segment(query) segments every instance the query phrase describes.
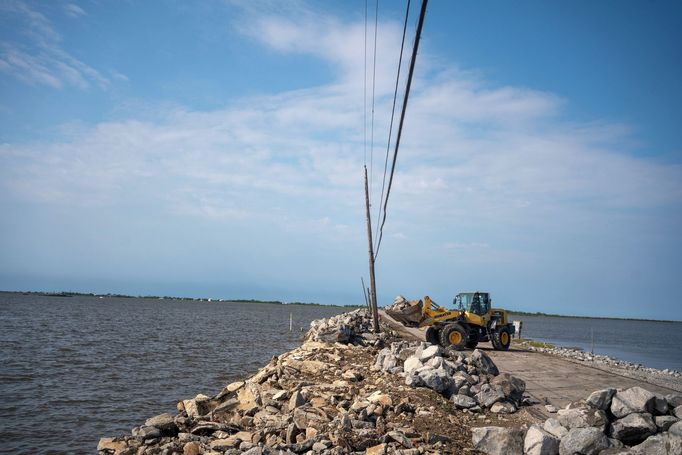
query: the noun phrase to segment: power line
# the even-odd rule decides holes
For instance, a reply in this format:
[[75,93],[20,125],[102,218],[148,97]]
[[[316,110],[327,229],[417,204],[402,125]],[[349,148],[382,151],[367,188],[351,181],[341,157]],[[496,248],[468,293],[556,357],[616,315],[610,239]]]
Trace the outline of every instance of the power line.
[[364,14],[365,18],[364,31],[364,57],[363,92],[363,143],[364,157],[363,161],[365,168],[367,163],[367,20],[368,4],[367,0],[365,0],[365,5]]
[[374,40],[373,63],[372,88],[371,126],[370,143],[370,176],[369,180],[370,196],[370,206],[371,204],[371,199],[373,184],[373,158],[374,136],[374,125],[375,103],[375,93],[376,71],[377,42],[378,24],[378,18],[379,0],[376,0],[375,5],[375,23]]
[[408,76],[397,135],[389,181],[384,202],[383,217],[379,232],[378,246],[380,246],[387,214],[387,205],[390,194],[400,142],[404,121],[414,70],[420,39],[422,29],[428,0],[422,0],[419,20],[416,31],[414,44],[410,64]]
[[[399,58],[393,101],[387,146],[386,149],[385,162],[383,174],[380,204],[383,202],[385,185],[386,179],[388,158],[389,154],[392,135],[392,131],[394,119],[396,103],[402,64],[403,53],[410,8],[411,0],[408,0],[406,10]],[[378,242],[375,252],[375,260],[378,255],[380,245]],[[379,229],[380,217],[377,217],[377,232]]]

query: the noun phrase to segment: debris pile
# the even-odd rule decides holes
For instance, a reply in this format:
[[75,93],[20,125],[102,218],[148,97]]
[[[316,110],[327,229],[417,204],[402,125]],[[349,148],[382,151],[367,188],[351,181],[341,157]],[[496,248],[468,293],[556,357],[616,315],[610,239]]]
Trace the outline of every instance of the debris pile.
[[399,312],[410,308],[418,303],[418,301],[414,301],[410,302],[404,296],[399,295],[394,299],[394,303],[384,308],[389,311],[395,311]]
[[360,345],[364,346],[369,345],[378,345],[390,335],[385,332],[381,332],[377,334],[371,333],[372,321],[371,317],[367,309],[362,308],[328,318],[317,320],[311,322],[311,327],[304,337],[305,341],[319,341],[329,343],[336,343]]
[[433,390],[449,399],[456,409],[468,409],[472,411],[487,409],[496,414],[512,414],[522,405],[534,404],[530,398],[524,397],[525,387],[524,381],[507,373],[499,373],[498,369],[490,357],[478,348],[468,355],[461,352],[426,343],[400,341],[394,343],[378,352],[372,369],[385,371],[403,376],[406,385],[413,387],[425,387]]
[[556,418],[548,418],[542,426],[533,424],[528,428],[481,427],[472,429],[472,441],[476,449],[488,454],[570,455],[579,454],[629,454],[634,455],[657,454],[682,454],[682,395],[659,396],[638,386],[626,390],[606,389],[593,392],[586,400],[568,405],[557,412]]
[[407,326],[416,326],[422,318],[422,311],[423,305],[421,300],[408,301],[405,297],[400,295],[395,298],[393,303],[385,308],[386,313],[397,321]]
[[[360,452],[379,454],[390,453],[409,455],[445,453],[460,453],[471,449],[471,425],[478,421],[473,413],[455,413],[443,397],[434,395],[430,390],[407,387],[400,376],[371,370],[378,348],[358,345],[367,342],[367,315],[362,310],[313,323],[306,342],[298,348],[275,357],[253,376],[245,380],[231,383],[214,396],[201,395],[178,402],[176,415],[162,414],[147,420],[127,436],[101,439],[98,446],[98,454],[212,454],[293,454],[310,453],[332,455]],[[326,338],[328,334],[336,334],[330,343],[312,340]]]

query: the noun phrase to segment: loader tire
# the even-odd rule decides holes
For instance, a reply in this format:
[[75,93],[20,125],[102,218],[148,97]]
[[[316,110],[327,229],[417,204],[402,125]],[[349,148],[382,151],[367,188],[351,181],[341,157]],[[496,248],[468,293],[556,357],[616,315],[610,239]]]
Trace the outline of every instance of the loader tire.
[[493,333],[492,338],[492,342],[494,349],[499,350],[508,350],[511,342],[511,338],[510,331],[507,327],[503,327]]
[[453,323],[454,324],[449,324],[442,328],[440,334],[440,344],[445,348],[451,347],[456,350],[461,350],[465,348],[467,341],[468,335],[464,327],[459,324]]
[[437,328],[433,327],[429,327],[426,331],[425,336],[426,341],[432,344],[438,345],[439,343],[439,331]]

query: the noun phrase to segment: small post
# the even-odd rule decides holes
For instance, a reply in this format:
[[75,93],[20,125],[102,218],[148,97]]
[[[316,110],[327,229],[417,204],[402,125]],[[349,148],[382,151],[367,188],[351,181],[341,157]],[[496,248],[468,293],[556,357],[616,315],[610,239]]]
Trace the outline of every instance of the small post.
[[364,282],[364,279],[361,275],[361,280],[363,292],[363,297],[364,295],[366,305],[371,314],[372,309],[368,298],[369,291],[367,287],[366,289]]
[[591,329],[591,354],[594,355],[594,330],[592,326]]
[[293,316],[291,311],[289,314],[289,329],[291,333],[293,330]]

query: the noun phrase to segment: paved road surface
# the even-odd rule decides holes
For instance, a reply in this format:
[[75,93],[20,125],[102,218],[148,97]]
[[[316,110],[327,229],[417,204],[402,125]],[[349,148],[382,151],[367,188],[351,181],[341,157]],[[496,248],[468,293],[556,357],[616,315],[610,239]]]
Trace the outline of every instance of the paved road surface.
[[[478,346],[491,357],[501,371],[506,371],[526,381],[526,392],[543,403],[528,409],[531,414],[540,419],[550,417],[543,405],[549,403],[561,408],[570,402],[584,399],[593,391],[609,387],[624,388],[639,386],[663,395],[675,392],[674,390],[623,376],[580,363],[576,363],[553,355],[512,348],[508,351],[495,351],[489,343],[482,343]],[[406,338],[424,340],[424,331],[414,328],[408,328],[397,322],[381,310],[381,319]]]

